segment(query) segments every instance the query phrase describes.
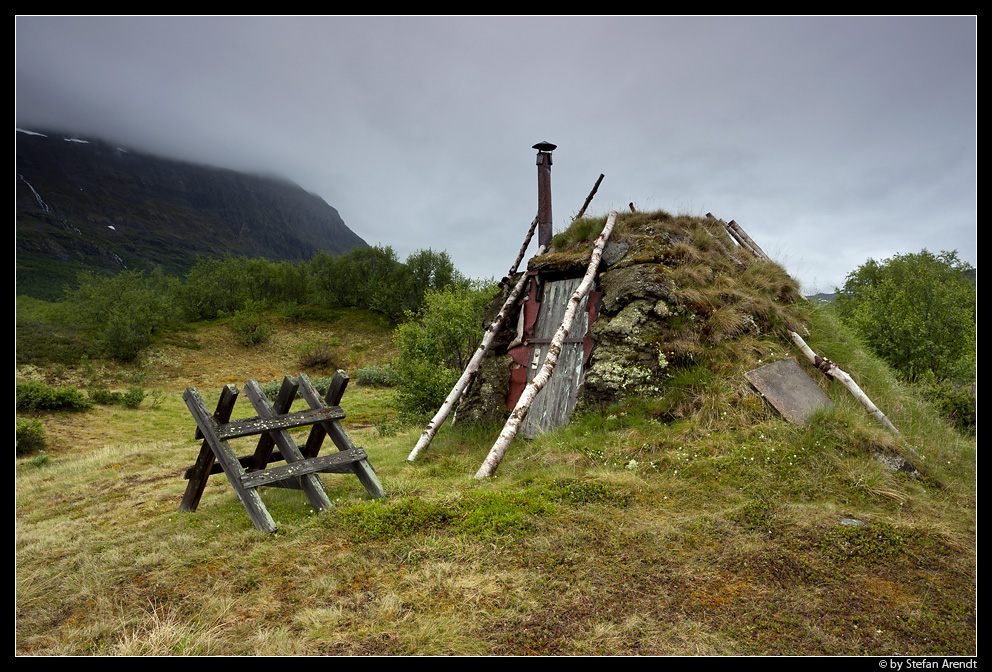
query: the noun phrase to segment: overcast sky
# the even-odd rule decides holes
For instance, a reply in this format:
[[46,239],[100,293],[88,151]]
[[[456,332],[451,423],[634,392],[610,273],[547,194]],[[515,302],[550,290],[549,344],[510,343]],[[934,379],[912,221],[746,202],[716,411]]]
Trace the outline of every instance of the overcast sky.
[[634,202],[638,208],[734,219],[809,292],[830,291],[868,258],[883,260],[899,253],[952,250],[977,268],[977,17],[250,17],[21,17],[16,18],[16,127],[57,127],[177,158],[286,177],[335,206],[349,227],[371,244],[390,245],[402,260],[418,249],[448,250],[458,270],[474,278],[502,277],[513,263],[538,204],[534,143],[554,142],[552,184],[555,231],[565,228],[602,172],[606,176],[589,210],[600,215]]

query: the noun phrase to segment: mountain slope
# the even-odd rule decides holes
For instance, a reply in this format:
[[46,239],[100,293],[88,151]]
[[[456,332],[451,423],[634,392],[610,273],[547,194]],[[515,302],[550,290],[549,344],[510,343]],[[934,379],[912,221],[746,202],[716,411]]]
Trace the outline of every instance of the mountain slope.
[[227,254],[290,261],[305,260],[320,249],[337,254],[367,243],[345,225],[337,211],[320,198],[287,181],[172,160],[129,151],[100,140],[69,137],[59,132],[17,132],[16,137],[16,241],[18,293],[56,299],[64,283],[71,283],[80,269],[113,271],[161,266],[169,273],[184,273],[200,256],[219,257]]

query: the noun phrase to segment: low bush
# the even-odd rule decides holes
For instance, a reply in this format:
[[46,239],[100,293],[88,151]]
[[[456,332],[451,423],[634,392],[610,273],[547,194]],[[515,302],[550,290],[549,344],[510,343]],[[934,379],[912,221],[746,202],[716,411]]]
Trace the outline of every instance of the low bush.
[[252,346],[269,341],[271,333],[271,327],[265,322],[260,303],[248,300],[245,305],[244,309],[235,312],[230,321],[230,326],[240,344],[246,346]]
[[17,383],[15,392],[16,400],[16,409],[22,411],[38,411],[61,410],[79,411],[92,409],[94,403],[83,392],[72,386],[51,387],[38,381],[30,381],[23,383]]
[[312,318],[312,311],[309,306],[302,304],[297,301],[285,301],[279,303],[277,309],[279,313],[287,320],[291,322],[298,323]]
[[21,419],[16,419],[15,436],[15,451],[17,456],[27,455],[35,452],[42,451],[46,446],[46,440],[44,427],[42,421],[35,419]]
[[396,385],[396,377],[394,372],[389,366],[366,366],[357,370],[355,376],[355,383],[361,386],[380,387],[390,387]]
[[461,373],[457,370],[421,361],[406,361],[398,368],[396,377],[397,393],[395,399],[395,405],[400,412],[410,416],[429,416],[436,412],[459,379]]
[[312,335],[304,338],[298,347],[299,358],[298,363],[304,370],[323,369],[336,369],[336,359],[335,349],[339,344],[341,340],[331,337],[323,337]]
[[122,404],[127,408],[134,409],[139,407],[145,397],[145,393],[142,387],[138,386],[130,386],[127,392],[122,395]]
[[87,393],[93,403],[101,405],[115,405],[121,402],[121,393],[112,391],[100,384],[89,389]]
[[139,386],[130,386],[127,392],[123,393],[119,392],[114,392],[103,386],[95,386],[88,391],[88,396],[93,403],[103,405],[122,405],[128,408],[138,408],[146,396],[143,388]]
[[459,378],[478,347],[484,310],[498,288],[490,282],[471,286],[448,287],[441,291],[426,291],[423,309],[416,313],[407,313],[407,320],[396,329],[394,336],[400,354],[393,362],[397,390],[396,401],[398,410],[409,415],[431,414],[439,408]]
[[958,383],[948,380],[937,382],[931,379],[918,386],[923,396],[930,401],[940,414],[944,417],[959,431],[969,434],[975,434],[977,427],[977,397],[975,385]]

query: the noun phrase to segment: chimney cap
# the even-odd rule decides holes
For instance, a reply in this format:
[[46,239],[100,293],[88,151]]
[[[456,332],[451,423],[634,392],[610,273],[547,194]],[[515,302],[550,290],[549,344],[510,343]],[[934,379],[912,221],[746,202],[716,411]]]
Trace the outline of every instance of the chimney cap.
[[538,150],[542,152],[550,152],[556,149],[557,145],[552,144],[546,141],[534,144],[533,148]]

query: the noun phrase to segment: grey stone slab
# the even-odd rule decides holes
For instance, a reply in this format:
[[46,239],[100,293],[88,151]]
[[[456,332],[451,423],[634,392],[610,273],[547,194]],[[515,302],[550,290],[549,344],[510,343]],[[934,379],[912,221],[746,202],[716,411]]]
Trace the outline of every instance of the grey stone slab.
[[802,369],[794,358],[787,358],[745,373],[745,377],[786,420],[798,425],[805,425],[810,414],[823,408],[829,407],[832,403],[826,395]]

